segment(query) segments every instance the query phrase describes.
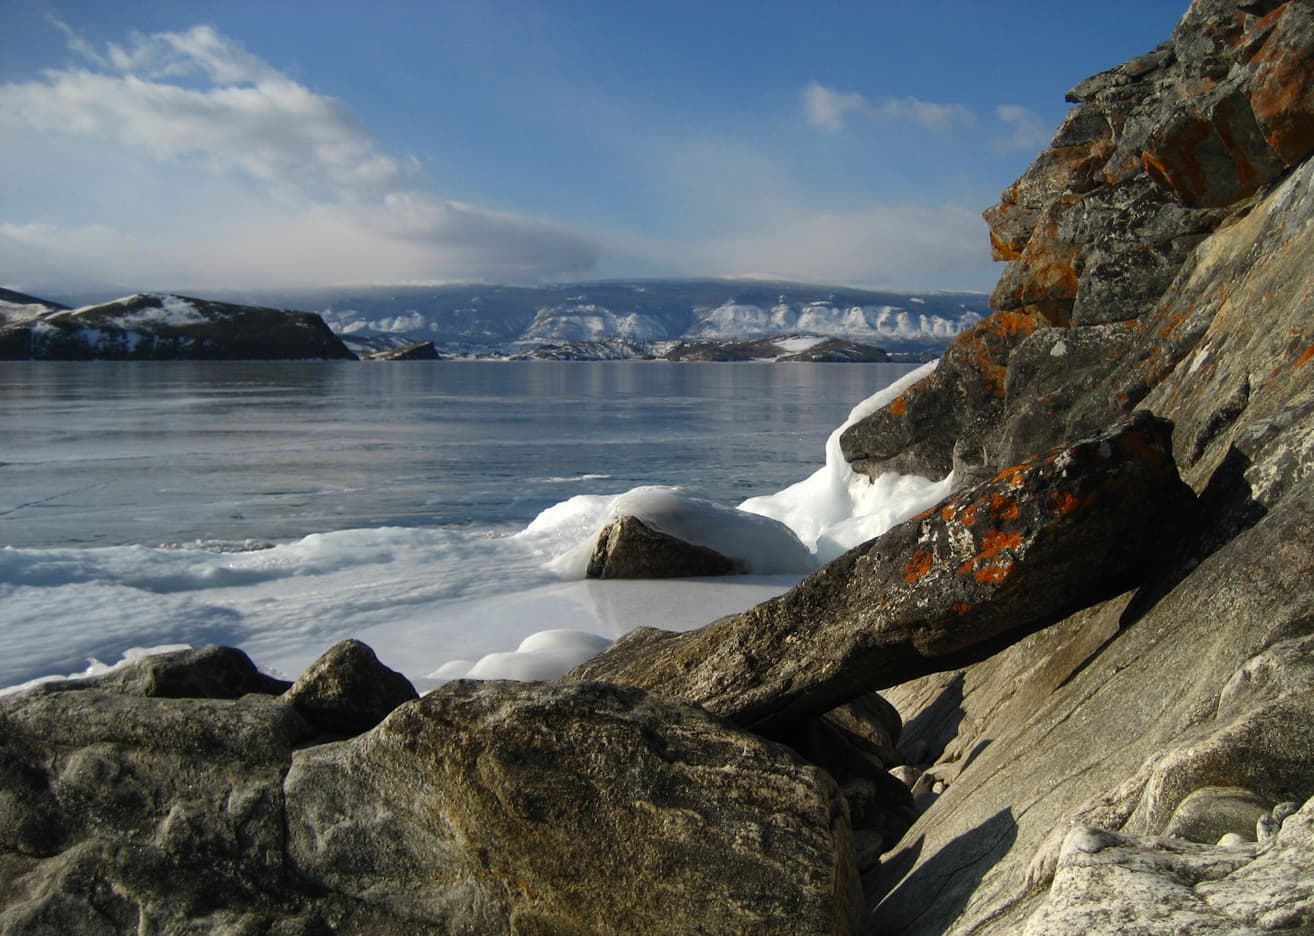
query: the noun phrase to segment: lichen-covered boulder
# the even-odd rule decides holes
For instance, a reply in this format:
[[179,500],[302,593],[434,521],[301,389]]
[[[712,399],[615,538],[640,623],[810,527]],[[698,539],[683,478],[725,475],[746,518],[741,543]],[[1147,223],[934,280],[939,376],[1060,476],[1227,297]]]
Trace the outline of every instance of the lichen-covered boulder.
[[1193,498],[1177,476],[1171,453],[1169,423],[1140,414],[1106,434],[1045,452],[846,553],[777,599],[692,632],[672,634],[641,628],[573,671],[570,678],[597,679],[642,686],[704,707],[745,726],[759,727],[820,715],[868,691],[984,657],[1071,612],[1135,586],[1187,528],[1183,523]]

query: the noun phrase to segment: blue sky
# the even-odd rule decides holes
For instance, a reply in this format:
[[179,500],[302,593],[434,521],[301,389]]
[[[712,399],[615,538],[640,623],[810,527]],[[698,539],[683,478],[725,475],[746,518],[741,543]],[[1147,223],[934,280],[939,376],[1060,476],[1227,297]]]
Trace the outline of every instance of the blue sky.
[[991,2],[542,2],[179,2],[0,0],[0,283],[33,290],[104,285],[134,289],[251,288],[377,282],[527,282],[639,276],[767,276],[822,283],[916,289],[989,289],[996,277],[980,212],[1029,164],[1066,113],[1066,89],[1167,39],[1187,0]]

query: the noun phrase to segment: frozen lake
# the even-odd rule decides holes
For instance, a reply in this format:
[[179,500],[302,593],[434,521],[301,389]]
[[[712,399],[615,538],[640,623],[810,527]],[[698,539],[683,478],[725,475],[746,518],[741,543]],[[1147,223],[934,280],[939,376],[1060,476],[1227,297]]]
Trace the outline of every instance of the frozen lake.
[[353,635],[372,643],[384,661],[423,685],[442,663],[476,659],[545,629],[570,628],[612,639],[639,623],[689,628],[777,593],[803,573],[677,585],[566,582],[548,567],[602,508],[571,506],[531,536],[521,532],[541,511],[575,496],[616,494],[643,485],[673,485],[726,506],[777,491],[818,471],[827,437],[857,403],[911,369],[902,365],[414,362],[410,363],[5,363],[0,377],[0,685],[85,668],[90,657],[112,662],[131,647],[219,642],[241,645],[264,667],[293,675],[334,640]]

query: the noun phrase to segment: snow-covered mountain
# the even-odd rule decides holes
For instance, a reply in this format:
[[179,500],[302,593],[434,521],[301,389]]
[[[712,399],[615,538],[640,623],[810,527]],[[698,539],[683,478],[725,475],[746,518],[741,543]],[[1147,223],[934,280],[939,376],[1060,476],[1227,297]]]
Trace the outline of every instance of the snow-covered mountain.
[[88,360],[93,359],[147,360],[154,359],[349,359],[355,357],[318,317],[309,313],[226,303],[167,294],[141,293],[114,301],[74,309],[12,291],[0,290],[0,359]]
[[634,282],[605,282],[536,287],[482,286],[378,287],[275,294],[244,298],[317,311],[337,334],[358,348],[384,347],[428,339],[446,350],[513,355],[544,346],[589,344],[614,348],[634,346],[658,355],[677,343],[750,341],[793,335],[839,338],[879,346],[895,353],[937,354],[955,334],[989,314],[988,296],[974,293],[897,293],[785,283],[727,280],[663,280]]

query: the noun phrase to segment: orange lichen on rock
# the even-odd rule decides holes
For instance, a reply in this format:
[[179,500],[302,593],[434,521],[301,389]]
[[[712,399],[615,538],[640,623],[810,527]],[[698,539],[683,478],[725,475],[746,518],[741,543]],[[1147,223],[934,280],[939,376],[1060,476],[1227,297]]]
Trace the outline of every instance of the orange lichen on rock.
[[934,554],[930,550],[920,549],[915,550],[913,555],[904,568],[906,583],[914,583],[927,574],[932,568],[934,561]]
[[966,526],[972,526],[975,522],[977,515],[977,509],[976,505],[969,505],[959,513],[958,518],[961,523]]
[[993,565],[984,567],[977,570],[975,574],[976,580],[983,584],[1001,584],[1007,577],[1008,573],[1011,568],[1011,564],[1006,565]]
[[1082,501],[1069,491],[1053,491],[1049,497],[1049,505],[1052,512],[1061,517],[1066,517],[1081,506]]
[[996,556],[1005,549],[1018,549],[1022,543],[1022,534],[1018,532],[1007,533],[999,530],[988,530],[981,543],[981,548],[976,559],[989,559]]
[[895,416],[903,416],[906,412],[907,405],[906,394],[902,394],[889,404],[888,408],[890,413]]
[[943,507],[941,511],[941,517],[943,521],[947,523],[953,520],[957,512],[957,508],[955,504],[951,502]]
[[[1020,507],[1017,501],[1006,497],[997,492],[991,492],[989,501],[991,516],[996,522],[1018,519],[1020,513]],[[1010,485],[1015,488],[1020,487],[1024,481],[1024,475],[1019,470],[1010,481]]]
[[[991,484],[999,484],[1008,479],[1014,488],[1020,486],[1020,483],[1014,480],[1020,477],[1024,477],[1025,470],[1034,458],[1024,462],[1004,468],[991,479]],[[1051,457],[1046,461],[1052,461]]]
[[1314,355],[1314,345],[1310,345],[1304,352],[1295,362],[1293,369],[1301,369]]
[[971,605],[966,602],[957,602],[952,607],[955,613],[961,616],[966,615],[971,609]]

